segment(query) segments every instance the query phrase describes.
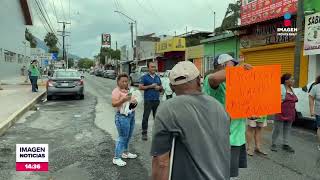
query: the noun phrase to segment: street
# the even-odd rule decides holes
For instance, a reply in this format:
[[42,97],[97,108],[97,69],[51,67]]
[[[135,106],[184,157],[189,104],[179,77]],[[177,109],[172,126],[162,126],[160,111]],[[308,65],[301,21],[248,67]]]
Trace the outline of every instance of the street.
[[[131,142],[131,151],[138,154],[138,159],[134,160],[129,160],[127,166],[122,168],[112,165],[112,160],[114,152],[114,142],[117,137],[117,132],[114,123],[114,111],[111,105],[111,92],[116,84],[114,80],[107,79],[86,74],[85,77],[85,100],[61,99],[46,101],[38,104],[38,110],[30,111],[23,117],[2,136],[0,138],[0,179],[9,180],[13,180],[30,179],[34,180],[41,179],[55,179],[59,180],[70,179],[85,180],[90,179],[95,180],[99,179],[104,180],[144,180],[149,179],[151,171],[151,159],[150,155],[151,135],[149,131],[149,141],[145,142],[140,139],[141,124],[143,109],[143,104],[138,107],[136,115],[136,125],[133,139]],[[289,154],[280,150],[276,153],[269,150],[271,133],[268,129],[264,134],[264,147],[269,154],[265,157],[257,156],[249,157],[248,168],[240,171],[240,178],[247,180],[280,180],[284,179],[297,180],[315,180],[320,179],[320,154],[316,147],[317,140],[314,132],[300,129],[294,128],[291,139],[291,144],[296,149],[296,154]],[[49,173],[20,172],[16,172],[15,167],[15,144],[49,144]],[[150,118],[149,125],[149,129],[152,130],[153,119]]]

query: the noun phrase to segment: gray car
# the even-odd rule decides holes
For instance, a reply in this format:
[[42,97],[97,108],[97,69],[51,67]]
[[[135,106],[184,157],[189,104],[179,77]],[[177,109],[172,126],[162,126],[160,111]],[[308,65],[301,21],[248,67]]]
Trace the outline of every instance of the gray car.
[[59,96],[72,95],[77,97],[77,99],[84,99],[84,83],[83,79],[78,71],[69,69],[65,70],[66,69],[62,69],[60,70],[56,70],[47,82],[47,100],[51,100],[55,96]]

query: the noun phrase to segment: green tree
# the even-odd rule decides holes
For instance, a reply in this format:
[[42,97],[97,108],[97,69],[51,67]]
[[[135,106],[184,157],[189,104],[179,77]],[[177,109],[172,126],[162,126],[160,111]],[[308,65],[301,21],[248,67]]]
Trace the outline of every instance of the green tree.
[[107,57],[110,59],[120,60],[121,55],[121,51],[119,50],[115,50],[111,48],[106,47],[102,47],[100,50],[100,53],[97,55],[100,56],[100,62],[101,64],[105,64],[106,60],[106,56]]
[[74,66],[74,59],[72,58],[68,58],[68,67],[71,68]]
[[228,7],[224,18],[222,23],[220,27],[216,28],[215,31],[217,33],[223,32],[224,31],[235,27],[239,25],[238,24],[240,17],[241,2],[239,0],[235,3],[230,3]]
[[52,53],[57,53],[59,52],[59,48],[57,47],[58,39],[55,35],[54,33],[48,32],[46,36],[45,37],[44,41],[49,48],[49,52]]
[[25,39],[30,42],[30,47],[32,48],[36,48],[37,44],[36,38],[34,37],[30,31],[26,28],[25,33]]
[[94,61],[90,59],[86,58],[82,58],[84,59],[80,59],[78,62],[78,68],[83,69],[88,69],[92,67],[93,65],[94,67]]

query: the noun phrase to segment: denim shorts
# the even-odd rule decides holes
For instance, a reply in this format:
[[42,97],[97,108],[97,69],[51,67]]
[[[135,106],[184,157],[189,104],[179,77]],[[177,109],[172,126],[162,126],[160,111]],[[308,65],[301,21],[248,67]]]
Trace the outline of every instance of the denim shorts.
[[316,115],[316,124],[317,128],[320,128],[320,116]]

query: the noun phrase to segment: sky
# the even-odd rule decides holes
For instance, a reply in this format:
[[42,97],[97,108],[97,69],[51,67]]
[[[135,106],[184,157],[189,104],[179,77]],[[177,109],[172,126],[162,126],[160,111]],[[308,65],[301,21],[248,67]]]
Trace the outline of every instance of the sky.
[[[99,52],[101,44],[101,33],[110,33],[112,41],[112,48],[116,49],[115,44],[116,40],[119,47],[131,44],[130,25],[130,20],[114,11],[120,11],[126,14],[133,19],[137,21],[138,35],[143,35],[153,33],[157,35],[178,35],[184,33],[188,30],[213,31],[214,17],[214,10],[216,13],[216,27],[220,26],[226,11],[229,3],[234,3],[236,0],[37,0],[39,4],[44,6],[43,11],[47,12],[48,20],[55,32],[62,29],[62,24],[58,24],[57,21],[64,21],[71,22],[71,25],[66,25],[66,31],[70,31],[70,36],[66,37],[66,41],[69,46],[69,52],[80,57],[86,57],[91,58]],[[33,21],[33,26],[28,27],[34,35],[43,40],[47,31],[44,24],[39,15],[40,13],[35,0],[28,0],[32,15]],[[59,41],[62,45],[62,39],[59,35]]]

